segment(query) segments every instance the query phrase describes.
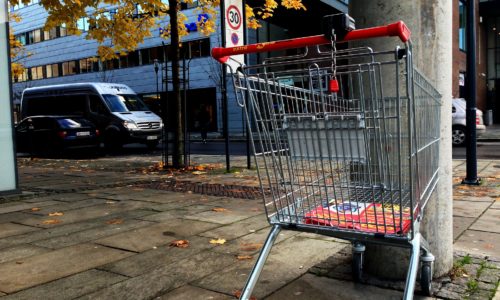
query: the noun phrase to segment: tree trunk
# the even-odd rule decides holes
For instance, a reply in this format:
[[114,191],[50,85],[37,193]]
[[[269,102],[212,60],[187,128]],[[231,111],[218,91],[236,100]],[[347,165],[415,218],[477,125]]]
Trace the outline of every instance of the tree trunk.
[[177,19],[178,11],[178,0],[169,0],[169,10],[171,33],[171,41],[170,54],[172,66],[172,80],[175,108],[176,112],[175,127],[175,136],[173,156],[172,159],[173,167],[178,168],[182,167],[184,148],[183,142],[184,138],[184,125],[183,118],[182,105],[180,89],[179,60],[180,56],[179,41],[179,33],[177,25],[178,17]]

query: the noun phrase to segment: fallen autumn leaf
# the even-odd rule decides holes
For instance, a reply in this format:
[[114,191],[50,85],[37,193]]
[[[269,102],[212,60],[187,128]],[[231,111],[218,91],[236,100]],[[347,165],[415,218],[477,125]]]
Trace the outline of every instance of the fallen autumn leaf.
[[227,209],[223,208],[213,208],[212,211],[219,212],[224,212],[229,211]]
[[[238,290],[233,293],[233,294],[235,297],[239,299],[241,297],[242,293],[242,291],[240,290]],[[253,296],[251,296],[249,300],[257,300],[257,298]]]
[[213,239],[209,242],[212,244],[221,245],[225,243],[227,241],[224,239]]
[[244,244],[240,244],[240,250],[243,251],[256,251],[260,249],[263,245],[262,243],[248,243]]
[[110,219],[112,220],[108,220],[106,223],[106,224],[111,225],[116,225],[121,224],[123,223],[123,219]]
[[50,216],[61,216],[65,214],[61,212],[53,212],[48,214]]
[[254,256],[246,255],[237,255],[237,259],[240,260],[246,260],[254,258],[252,257]]
[[170,243],[170,247],[186,248],[189,247],[189,241],[187,240],[175,240]]
[[47,220],[46,220],[41,223],[46,224],[52,225],[53,224],[58,224],[62,222],[61,220],[51,219]]
[[40,211],[41,209],[37,207],[33,207],[35,208],[31,208],[31,211],[35,212],[36,211]]

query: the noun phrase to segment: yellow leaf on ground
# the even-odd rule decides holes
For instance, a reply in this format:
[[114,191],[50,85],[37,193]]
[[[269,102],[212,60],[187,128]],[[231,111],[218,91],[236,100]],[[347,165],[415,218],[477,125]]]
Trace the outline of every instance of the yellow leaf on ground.
[[46,220],[41,223],[46,224],[50,224],[48,225],[58,224],[62,222],[61,220],[51,219],[47,220]]
[[53,212],[48,214],[50,216],[61,216],[65,214],[61,212]]
[[246,255],[237,255],[237,259],[240,260],[246,260],[254,258],[252,257],[254,256]]
[[170,243],[170,247],[186,248],[189,247],[189,241],[187,240],[175,240]]
[[116,225],[121,224],[123,223],[123,219],[110,219],[112,220],[108,220],[106,223],[106,224],[111,225]]
[[41,209],[37,207],[33,207],[35,208],[31,208],[31,211],[35,212],[36,211],[40,211]]
[[213,208],[212,211],[219,212],[224,212],[229,211],[227,209],[223,208]]
[[213,239],[209,242],[212,244],[220,245],[225,244],[226,240],[224,239]]
[[192,172],[192,174],[197,175],[207,174],[206,173],[206,172],[199,171],[196,171]]

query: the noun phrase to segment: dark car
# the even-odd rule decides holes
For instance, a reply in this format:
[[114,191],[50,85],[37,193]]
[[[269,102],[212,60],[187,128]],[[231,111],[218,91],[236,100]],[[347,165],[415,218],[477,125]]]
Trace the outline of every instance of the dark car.
[[95,154],[99,146],[99,132],[91,122],[81,117],[67,116],[33,116],[23,119],[16,127],[16,144],[18,152],[42,153],[46,154],[53,153],[61,153],[69,149],[90,148]]

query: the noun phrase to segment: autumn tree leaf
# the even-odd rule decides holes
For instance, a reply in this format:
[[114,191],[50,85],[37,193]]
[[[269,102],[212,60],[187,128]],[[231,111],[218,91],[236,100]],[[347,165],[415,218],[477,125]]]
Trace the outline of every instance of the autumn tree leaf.
[[253,256],[247,255],[237,255],[237,259],[240,260],[248,260],[253,258]]
[[118,219],[113,219],[106,221],[106,224],[111,225],[116,225],[121,224],[123,223],[123,219],[120,219],[116,218]]
[[37,212],[35,211],[39,211],[42,209],[38,207],[34,207],[30,209],[32,210],[30,211]]
[[227,212],[228,210],[224,208],[213,208],[212,211],[217,212]]
[[175,240],[170,243],[170,247],[185,248],[189,247],[189,241],[187,240]]
[[62,216],[65,214],[61,212],[53,212],[51,213],[47,214],[50,216]]
[[42,223],[47,225],[51,225],[58,224],[62,222],[61,220],[53,219],[49,219],[42,222]]
[[221,245],[225,244],[226,240],[224,239],[220,239],[220,238],[218,239],[212,239],[210,242],[210,244]]

